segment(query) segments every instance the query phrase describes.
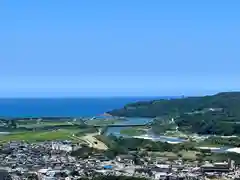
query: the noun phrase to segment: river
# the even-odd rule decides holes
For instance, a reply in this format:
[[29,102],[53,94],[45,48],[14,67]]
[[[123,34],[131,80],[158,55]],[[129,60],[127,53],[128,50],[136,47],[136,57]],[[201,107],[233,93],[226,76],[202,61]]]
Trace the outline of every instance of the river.
[[[170,137],[157,135],[150,132],[148,134],[140,136],[134,136],[135,138],[150,139],[155,141],[159,141],[173,143],[180,143],[185,141],[187,140],[175,137]],[[114,124],[125,124],[130,125],[132,124],[135,125],[137,124],[142,125],[150,122],[154,119],[148,118],[126,118],[125,120]],[[119,132],[123,129],[128,128],[130,127],[109,127],[106,132],[106,135],[112,134],[116,136],[117,136],[130,137],[126,135],[123,135]]]

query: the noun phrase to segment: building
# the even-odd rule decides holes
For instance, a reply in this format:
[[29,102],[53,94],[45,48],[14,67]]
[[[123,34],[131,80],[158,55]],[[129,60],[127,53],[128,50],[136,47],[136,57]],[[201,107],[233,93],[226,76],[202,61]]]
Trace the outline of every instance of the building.
[[70,144],[55,142],[53,142],[51,146],[52,150],[55,150],[69,152],[74,151],[80,148],[80,146],[77,146]]
[[52,143],[52,150],[58,150],[62,151],[71,152],[73,149],[74,148],[70,145],[57,143]]
[[221,162],[210,164],[206,164],[202,166],[201,167],[201,171],[205,173],[208,172],[218,172],[220,173],[229,172],[234,169],[234,161],[229,160],[228,162]]
[[161,172],[170,173],[171,171],[171,165],[165,164],[158,164],[156,165],[150,169],[154,172]]
[[10,175],[6,170],[0,169],[0,179],[3,180],[12,180],[11,176]]
[[165,172],[159,172],[154,174],[154,178],[157,180],[165,180],[166,179],[168,174]]
[[134,164],[134,156],[130,155],[120,155],[116,157],[116,160],[119,162],[130,164]]

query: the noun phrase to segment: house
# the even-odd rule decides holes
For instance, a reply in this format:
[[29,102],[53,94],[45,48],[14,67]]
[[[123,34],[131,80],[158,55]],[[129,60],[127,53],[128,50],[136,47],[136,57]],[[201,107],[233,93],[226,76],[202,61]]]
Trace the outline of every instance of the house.
[[158,172],[154,174],[154,178],[157,180],[165,180],[166,179],[168,174],[165,172]]
[[66,144],[54,143],[52,143],[52,150],[58,150],[67,152],[71,152],[73,149],[74,148],[70,145]]
[[10,175],[6,170],[2,169],[0,169],[0,179],[7,180],[12,180],[11,176]]
[[10,142],[9,145],[10,150],[11,149],[15,149],[19,147],[19,143],[17,142]]
[[159,164],[151,167],[151,171],[154,173],[161,173],[159,174],[164,173],[170,173],[172,169],[171,165],[163,164]]
[[116,159],[118,162],[130,164],[134,164],[134,156],[130,155],[120,155],[116,157]]

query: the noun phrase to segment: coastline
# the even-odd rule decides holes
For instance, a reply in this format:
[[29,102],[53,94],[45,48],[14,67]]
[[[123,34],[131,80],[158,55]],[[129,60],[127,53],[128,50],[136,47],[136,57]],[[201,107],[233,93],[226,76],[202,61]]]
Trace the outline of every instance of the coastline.
[[113,117],[112,115],[106,112],[104,112],[104,113],[99,116]]

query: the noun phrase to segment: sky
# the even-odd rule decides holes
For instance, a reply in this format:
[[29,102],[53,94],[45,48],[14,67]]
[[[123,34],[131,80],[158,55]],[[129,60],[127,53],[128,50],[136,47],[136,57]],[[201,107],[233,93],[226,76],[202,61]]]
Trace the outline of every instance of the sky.
[[203,0],[199,1],[187,0],[170,0],[166,1],[154,0],[149,1],[145,0],[89,0],[85,1],[77,0],[9,0],[0,2],[0,83],[0,97],[21,97],[86,96],[167,96],[211,94],[222,91],[240,91],[240,52],[240,0]]

